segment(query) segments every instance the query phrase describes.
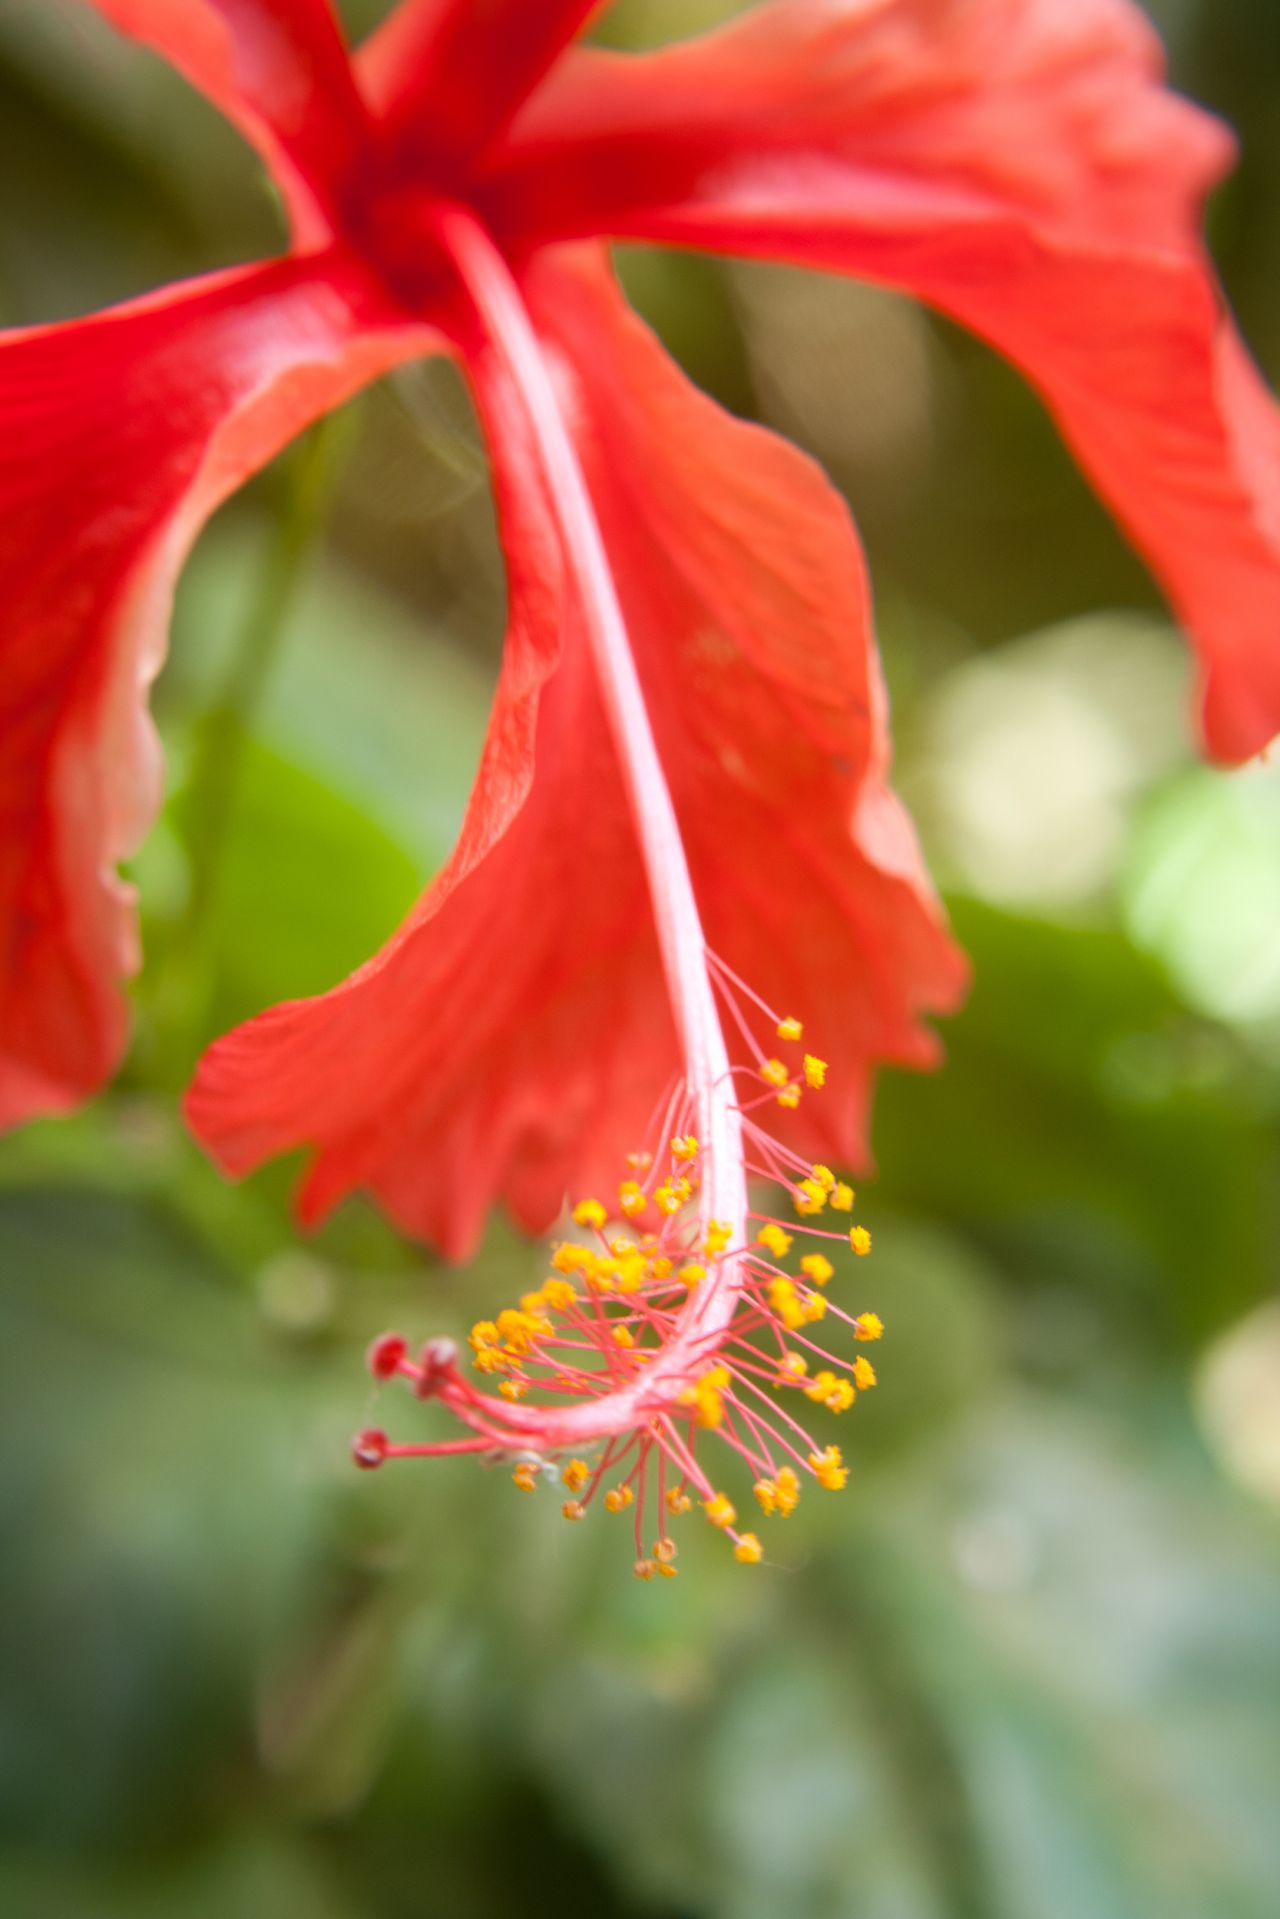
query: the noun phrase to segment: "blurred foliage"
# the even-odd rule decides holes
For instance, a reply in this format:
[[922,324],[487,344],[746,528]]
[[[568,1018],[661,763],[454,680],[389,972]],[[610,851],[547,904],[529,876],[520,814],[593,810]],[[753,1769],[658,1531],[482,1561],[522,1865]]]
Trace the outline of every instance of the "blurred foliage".
[[[357,1478],[345,1444],[368,1414],[361,1348],[388,1322],[415,1336],[459,1326],[538,1267],[500,1222],[470,1271],[445,1272],[354,1203],[303,1248],[288,1219],[289,1167],[226,1187],[183,1136],[175,1096],[209,1037],[272,1000],[329,985],[387,936],[455,836],[484,723],[504,600],[480,453],[456,378],[440,367],[399,375],[265,475],[209,530],[184,578],[159,708],[171,770],[167,813],[138,861],[148,943],[133,1055],[117,1087],[85,1113],[11,1137],[0,1152],[0,1388],[5,1630],[0,1639],[0,1911],[37,1919],[487,1919],[507,1912],[739,1919],[1269,1919],[1280,1907],[1280,1559],[1275,1510],[1280,1406],[1271,1293],[1280,1213],[1280,784],[1273,769],[1226,777],[1195,765],[1153,591],[1071,468],[1032,397],[984,351],[896,302],[826,281],[635,253],[624,264],[632,294],[711,391],[806,441],[848,489],[868,539],[898,715],[902,769],[977,973],[937,1077],[885,1076],[863,1209],[875,1230],[874,1295],[890,1326],[880,1389],[847,1439],[856,1481],[843,1501],[807,1498],[760,1575],[728,1563],[719,1538],[691,1532],[673,1584],[641,1588],[608,1521],[572,1529],[471,1462]],[[277,245],[278,214],[235,139],[174,80],[69,4],[14,0],[0,12],[0,314],[11,324],[71,314]],[[1157,10],[1180,84],[1238,119],[1247,164],[1213,209],[1226,278],[1263,361],[1280,372],[1280,29],[1272,0],[1166,0]],[[623,0],[602,29],[620,43],[665,37],[732,9],[709,0]],[[1248,1363],[1264,1389],[1233,1392]],[[353,30],[383,9],[351,4]]]

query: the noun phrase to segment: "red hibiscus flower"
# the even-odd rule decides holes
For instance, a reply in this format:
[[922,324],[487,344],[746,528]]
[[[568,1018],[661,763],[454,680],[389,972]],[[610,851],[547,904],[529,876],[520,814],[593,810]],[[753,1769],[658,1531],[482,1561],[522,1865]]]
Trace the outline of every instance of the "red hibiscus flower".
[[[919,1014],[952,1004],[963,979],[887,777],[886,718],[859,551],[842,504],[807,460],[694,392],[619,297],[601,239],[633,238],[798,261],[906,288],[986,335],[1036,382],[1081,461],[1165,584],[1201,656],[1205,740],[1224,759],[1258,750],[1280,724],[1280,425],[1222,308],[1198,238],[1200,202],[1231,156],[1222,128],[1161,89],[1158,46],[1128,0],[774,0],[718,32],[641,59],[572,50],[592,0],[407,0],[351,62],[325,0],[86,0],[174,61],[257,145],[286,197],[294,240],[288,259],[186,285],[88,321],[11,336],[0,348],[8,431],[0,464],[5,951],[0,1004],[0,1121],[66,1107],[103,1081],[124,1044],[120,981],[136,964],[131,903],[114,872],[155,811],[158,777],[144,707],[176,568],[212,507],[314,416],[401,359],[444,350],[462,361],[489,441],[509,573],[510,629],[483,763],[454,858],[386,949],[334,992],[270,1011],[210,1050],[187,1103],[193,1128],[231,1173],[298,1145],[311,1153],[301,1210],[312,1219],[357,1185],[407,1228],[462,1253],[497,1196],[528,1226],[546,1226],[569,1188],[609,1181],[618,1198],[578,1206],[589,1243],[561,1249],[552,1286],[472,1335],[480,1372],[500,1374],[501,1398],[476,1392],[441,1347],[417,1362],[384,1341],[373,1364],[445,1399],[482,1444],[555,1450],[604,1441],[590,1486],[634,1443],[640,1488],[650,1450],[731,1530],[735,1515],[691,1459],[693,1428],[717,1426],[753,1464],[763,1509],[789,1511],[796,1466],[837,1485],[844,1469],[788,1416],[780,1456],[753,1400],[780,1380],[837,1409],[855,1387],[784,1344],[826,1311],[824,1252],[782,1270],[790,1229],[748,1215],[747,1168],[787,1181],[803,1222],[853,1203],[847,1187],[800,1153],[856,1156],[874,1064],[930,1057]],[[649,1229],[626,1246],[603,1230],[615,1216]],[[534,1380],[573,1405],[520,1405]],[[792,1056],[801,1021],[823,1055]]]

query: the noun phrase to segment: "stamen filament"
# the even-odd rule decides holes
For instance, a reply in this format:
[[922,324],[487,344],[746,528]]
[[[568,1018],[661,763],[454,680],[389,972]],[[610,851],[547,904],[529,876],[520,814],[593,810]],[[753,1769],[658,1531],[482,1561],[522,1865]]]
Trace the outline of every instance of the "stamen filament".
[[[706,1176],[698,1199],[701,1220],[727,1222],[735,1247],[745,1244],[747,1203],[742,1121],[728,1093],[730,1063],[709,973],[707,948],[680,830],[652,729],[603,538],[535,329],[507,264],[476,219],[463,207],[445,206],[438,213],[438,230],[492,346],[502,357],[525,406],[573,587],[586,629],[596,676],[636,827],[698,1135],[704,1143]],[[553,1441],[545,1418],[504,1407],[503,1414],[515,1431],[537,1431],[544,1443],[567,1444],[634,1425],[639,1404],[655,1409],[673,1398],[687,1376],[694,1344],[719,1335],[730,1325],[744,1281],[741,1259],[720,1261],[707,1284],[692,1290],[678,1330],[640,1380],[559,1416]]]

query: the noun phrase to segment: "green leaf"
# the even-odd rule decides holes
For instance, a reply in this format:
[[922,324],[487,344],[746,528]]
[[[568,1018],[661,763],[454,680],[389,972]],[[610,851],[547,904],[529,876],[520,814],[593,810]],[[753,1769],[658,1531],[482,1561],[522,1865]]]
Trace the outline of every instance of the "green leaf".
[[1275,1128],[1259,1095],[1257,1066],[1228,1035],[1207,1026],[1177,998],[1159,968],[1117,931],[1020,919],[966,902],[955,902],[956,931],[974,962],[975,986],[964,1012],[943,1027],[946,1061],[936,1076],[887,1075],[878,1099],[874,1140],[883,1175],[863,1196],[871,1224],[880,1199],[967,1226],[1000,1252],[1021,1286],[1064,1287],[1106,1313],[1109,1333],[1200,1340],[1258,1299],[1271,1283],[1276,1208]]
[[[198,963],[214,981],[203,1037],[211,1037],[278,1000],[322,993],[374,954],[417,899],[420,875],[411,856],[360,807],[266,746],[249,741],[239,765],[230,826],[213,883],[213,903],[199,935]],[[199,805],[199,794],[185,793],[174,801],[175,818],[180,821],[187,805]]]
[[1274,1535],[1227,1497],[1188,1438],[1180,1406],[1152,1397],[1148,1416],[1121,1424],[1043,1399],[1007,1399],[883,1505],[869,1537],[840,1545],[841,1579],[931,1711],[938,1745],[963,1783],[966,1814],[984,1865],[988,1919],[1132,1919],[1155,1911],[1170,1919],[1267,1919],[1280,1886],[1280,1836],[1274,1818],[1274,1781],[1280,1774],[1280,1726],[1268,1703],[1280,1695],[1280,1556]]
[[1124,906],[1137,942],[1163,960],[1191,1004],[1218,1018],[1247,1023],[1267,1020],[1280,1027],[1280,771],[1257,765],[1232,776],[1199,768],[1157,792],[1146,809],[1130,852],[1124,883]]
[[[491,695],[491,679],[482,666],[353,567],[324,554],[311,564],[292,604],[251,729],[256,739],[358,805],[415,858],[421,875],[438,867],[454,842],[479,755]],[[171,662],[159,686],[162,714],[180,749],[183,726],[218,699],[261,580],[270,529],[246,509],[221,516],[200,542],[184,572],[177,605]]]

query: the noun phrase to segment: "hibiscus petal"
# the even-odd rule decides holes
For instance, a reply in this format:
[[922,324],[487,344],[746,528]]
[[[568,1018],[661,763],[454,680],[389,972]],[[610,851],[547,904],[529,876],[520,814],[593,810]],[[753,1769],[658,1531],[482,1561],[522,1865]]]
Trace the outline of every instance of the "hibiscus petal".
[[722,31],[639,60],[581,53],[564,61],[522,116],[484,196],[497,229],[524,236],[598,231],[771,257],[854,273],[911,291],[972,327],[1019,365],[1041,391],[1080,461],[1160,578],[1200,651],[1205,741],[1223,759],[1245,758],[1280,730],[1280,418],[1231,326],[1197,236],[1202,198],[1231,159],[1226,130],[1162,88],[1159,43],[1127,0],[790,0],[757,9]]
[[336,223],[330,216],[344,180],[349,178],[366,139],[365,115],[330,0],[85,0],[120,30],[154,47],[235,123],[266,160],[289,206],[295,241],[301,245],[319,244],[332,236]]
[[[191,1127],[225,1170],[236,1176],[299,1144],[314,1152],[299,1211],[311,1223],[356,1185],[373,1189],[400,1224],[461,1258],[473,1245],[497,1191],[529,1225],[543,1226],[559,1204],[567,1163],[594,1111],[582,1104],[580,1031],[593,1023],[591,1002],[606,1004],[620,1034],[643,986],[652,1001],[656,951],[638,979],[620,962],[600,973],[595,941],[575,937],[576,889],[583,863],[598,847],[589,795],[596,780],[617,782],[604,744],[603,722],[577,646],[557,673],[565,614],[559,553],[532,451],[521,437],[521,410],[496,359],[480,354],[471,368],[473,391],[495,450],[495,488],[508,570],[509,622],[488,736],[457,848],[404,926],[379,955],[329,994],[276,1007],[216,1043],[204,1057],[185,1106]],[[648,928],[638,874],[618,948],[634,927]],[[621,850],[611,814],[607,872]],[[599,1094],[609,1097],[608,1073],[600,1071]]]
[[312,420],[394,362],[434,344],[434,336],[387,307],[358,270],[335,258],[326,263],[275,263],[212,277],[88,320],[7,335],[0,350],[0,1126],[66,1108],[93,1091],[111,1071],[125,1043],[127,1017],[118,982],[137,967],[132,891],[119,883],[114,864],[134,850],[159,803],[160,769],[144,696],[161,663],[173,581],[197,530],[223,498]]
[[[512,627],[481,779],[455,859],[384,954],[328,996],[271,1011],[210,1050],[188,1102],[189,1118],[226,1170],[238,1173],[298,1144],[314,1152],[302,1208],[312,1218],[357,1184],[372,1189],[400,1223],[458,1256],[468,1251],[495,1196],[534,1231],[548,1225],[565,1195],[616,1177],[624,1152],[644,1140],[654,1104],[680,1066],[636,835],[576,611],[564,602],[540,481],[497,364],[481,353],[470,373],[493,447],[511,577]],[[809,1137],[857,1154],[874,1061],[932,1057],[917,1014],[953,1003],[965,977],[923,876],[910,827],[885,784],[886,723],[859,552],[843,503],[810,462],[763,430],[734,421],[689,385],[621,299],[593,249],[539,261],[525,288],[561,389],[605,537],[709,935],[720,956],[753,985],[801,1016],[844,1085],[826,1110],[815,1100]]]
[[477,156],[499,132],[602,0],[487,0],[406,0],[360,50],[358,68],[362,90],[382,121],[401,130],[404,157],[438,168]]
[[888,719],[862,555],[845,503],[817,465],[768,430],[736,420],[690,384],[624,300],[598,251],[580,247],[541,258],[526,276],[532,313],[556,358],[578,449],[609,551],[652,721],[680,821],[706,933],[713,951],[765,999],[802,1017],[815,1050],[829,1058],[840,1094],[805,1108],[798,1134],[849,1159],[861,1157],[872,1073],[879,1060],[929,1064],[937,1048],[918,1016],[954,1006],[966,981],[965,963],[949,939],[906,813],[888,786]]

